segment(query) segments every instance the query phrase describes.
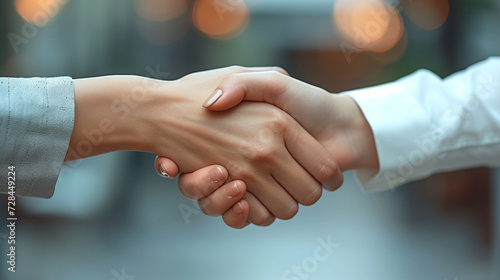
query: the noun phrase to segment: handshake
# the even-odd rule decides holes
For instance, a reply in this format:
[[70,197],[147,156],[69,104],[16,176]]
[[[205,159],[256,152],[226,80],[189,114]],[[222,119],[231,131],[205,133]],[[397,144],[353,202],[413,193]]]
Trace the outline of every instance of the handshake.
[[[165,177],[175,177],[180,172],[179,187],[182,194],[188,198],[197,200],[202,211],[209,216],[222,216],[225,223],[234,228],[242,228],[251,223],[260,226],[270,225],[275,219],[290,219],[298,212],[298,204],[313,205],[321,196],[323,187],[332,192],[344,182],[342,172],[355,169],[378,170],[378,159],[372,130],[356,102],[350,96],[331,94],[321,89],[292,78],[281,68],[255,68],[230,67],[191,74],[174,81],[162,81],[132,76],[113,76],[74,80],[75,90],[75,123],[69,147],[74,149],[85,136],[85,131],[104,118],[114,127],[111,133],[105,135],[103,143],[96,147],[89,156],[117,150],[137,150],[157,154],[155,165],[157,172]],[[129,102],[126,115],[108,112],[114,100],[134,93],[129,90],[136,88],[140,83],[145,90],[140,95],[135,92],[136,102]]]

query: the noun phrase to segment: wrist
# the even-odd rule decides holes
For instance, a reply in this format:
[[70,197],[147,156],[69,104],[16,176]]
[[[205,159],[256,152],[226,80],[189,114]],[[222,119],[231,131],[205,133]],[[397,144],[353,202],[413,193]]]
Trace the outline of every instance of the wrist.
[[101,77],[74,80],[75,90],[75,122],[67,155],[65,160],[73,160],[119,150],[144,150],[148,147],[143,142],[147,126],[141,125],[141,113],[153,97],[151,89],[157,81],[137,76],[107,76]]
[[351,141],[352,161],[349,166],[347,166],[346,170],[373,169],[379,169],[379,163],[375,140],[371,126],[359,106],[353,98],[347,95],[340,95],[339,98],[342,98],[342,106],[346,108],[349,113],[349,120],[346,127],[348,136]]

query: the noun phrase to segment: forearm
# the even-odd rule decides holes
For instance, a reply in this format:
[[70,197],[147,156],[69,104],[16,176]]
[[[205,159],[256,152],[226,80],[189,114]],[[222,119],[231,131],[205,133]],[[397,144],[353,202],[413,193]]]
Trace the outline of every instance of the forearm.
[[[137,76],[107,76],[94,78],[74,79],[75,91],[75,121],[70,143],[65,161],[78,159],[119,150],[151,151],[148,139],[147,123],[144,118],[143,113],[153,103],[157,97],[156,91],[164,82]],[[167,93],[164,97],[168,97]]]

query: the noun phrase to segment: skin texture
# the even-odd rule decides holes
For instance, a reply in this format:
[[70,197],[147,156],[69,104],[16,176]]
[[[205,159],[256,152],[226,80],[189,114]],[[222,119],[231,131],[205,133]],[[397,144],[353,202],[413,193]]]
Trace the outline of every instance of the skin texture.
[[[174,160],[180,173],[188,173],[210,165],[224,166],[234,180],[224,193],[225,197],[244,198],[232,211],[236,213],[248,210],[248,203],[253,206],[248,211],[248,220],[254,224],[265,225],[272,223],[275,217],[282,219],[290,219],[298,212],[298,204],[311,205],[319,199],[322,192],[321,183],[343,177],[333,156],[290,116],[274,106],[264,103],[250,102],[223,112],[213,112],[200,106],[209,94],[225,79],[233,74],[248,71],[244,68],[232,67],[192,74],[175,81],[161,81],[132,76],[114,76],[75,80],[75,125],[66,160],[71,160],[119,150],[143,151],[166,156]],[[211,207],[214,203],[210,198],[200,202],[205,214],[216,215],[224,209],[220,207]],[[181,189],[184,195],[191,196],[192,190]],[[207,180],[222,182],[208,176]],[[257,73],[262,70],[250,69]]]
[[[378,170],[378,158],[372,131],[362,112],[353,99],[348,96],[342,96],[331,94],[319,88],[307,84],[275,71],[254,73],[241,73],[230,75],[217,87],[224,94],[207,109],[215,111],[223,111],[235,106],[244,100],[270,103],[282,109],[288,113],[296,120],[333,155],[338,162],[342,171],[358,169]],[[223,166],[209,166],[193,173],[180,175],[179,186],[181,190],[187,190],[196,195],[189,197],[200,201],[209,212],[221,214],[226,224],[237,229],[245,226],[246,210],[240,211],[233,211],[238,205],[234,203],[235,199],[229,199],[223,196],[218,192],[211,192],[215,186],[221,186],[221,189],[227,188],[232,182],[227,184],[208,182],[205,174]],[[167,158],[159,157],[155,164],[157,168],[162,165],[174,163]],[[325,189],[330,190],[335,190],[338,184],[325,185]],[[249,208],[253,208],[253,203],[249,200]]]

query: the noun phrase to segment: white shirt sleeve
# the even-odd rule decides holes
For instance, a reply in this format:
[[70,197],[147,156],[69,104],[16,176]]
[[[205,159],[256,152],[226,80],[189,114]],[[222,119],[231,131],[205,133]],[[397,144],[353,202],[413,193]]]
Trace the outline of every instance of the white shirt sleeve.
[[500,167],[500,57],[495,57],[474,65],[465,70],[442,79],[428,70],[421,70],[394,82],[369,88],[345,92],[357,102],[373,130],[380,164],[380,170],[361,170],[356,172],[361,185],[368,191],[383,190],[395,187],[409,181],[426,177],[437,172],[480,166]]
[[53,195],[56,182],[68,148],[74,122],[74,88],[72,79],[68,77],[61,77],[57,78],[0,78],[0,193],[8,192],[7,176],[9,166],[15,166],[15,195],[49,198]]

